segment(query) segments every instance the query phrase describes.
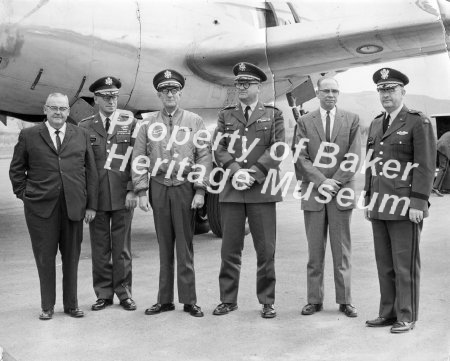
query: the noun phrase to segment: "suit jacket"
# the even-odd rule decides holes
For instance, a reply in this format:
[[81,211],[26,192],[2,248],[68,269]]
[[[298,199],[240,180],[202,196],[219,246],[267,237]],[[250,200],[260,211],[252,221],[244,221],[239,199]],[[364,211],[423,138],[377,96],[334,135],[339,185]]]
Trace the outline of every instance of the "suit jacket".
[[[338,152],[334,155],[337,163],[333,166],[314,166],[313,164],[317,157],[322,143],[326,141],[325,134],[320,113],[320,110],[313,111],[299,118],[297,122],[297,130],[295,134],[295,144],[298,144],[302,138],[308,139],[306,146],[300,153],[296,161],[296,165],[302,178],[302,196],[301,205],[303,210],[312,211],[319,211],[323,209],[324,203],[316,201],[316,197],[321,200],[326,198],[318,192],[318,188],[326,178],[331,178],[341,182],[343,188],[351,188],[354,192],[354,174],[358,170],[361,157],[361,139],[358,115],[337,108],[334,123],[330,140],[338,148]],[[349,158],[346,153],[355,154],[358,158],[358,165],[351,170],[345,170],[341,169],[341,163]],[[352,199],[346,199],[342,202],[337,202],[337,208],[342,210],[354,208],[356,203],[355,199],[357,195]],[[328,158],[322,156],[320,160],[321,165],[327,163]],[[307,193],[310,183],[314,184],[308,198]],[[331,146],[330,152],[336,152]],[[351,156],[349,160],[357,159]],[[347,191],[345,195],[351,195]],[[350,167],[342,167],[347,169]]]
[[[98,206],[98,210],[105,211],[111,211],[125,209],[126,192],[133,190],[131,179],[131,157],[134,140],[132,136],[137,121],[134,118],[132,123],[125,125],[116,123],[111,133],[107,134],[103,126],[100,115],[98,114],[87,118],[79,122],[79,126],[86,129],[89,133],[90,143],[94,152],[95,160],[99,181]],[[109,156],[111,157],[110,169],[106,169],[105,165]],[[113,155],[112,148],[115,144],[116,146]]]
[[[409,214],[401,215],[405,202],[400,202],[395,206],[393,198],[389,199],[382,208],[383,198],[392,196],[409,198],[410,207],[424,211],[424,216],[428,216],[428,200],[432,187],[435,172],[436,158],[436,142],[432,126],[428,118],[418,111],[410,110],[404,106],[383,135],[383,121],[385,114],[381,114],[374,119],[370,125],[367,142],[367,152],[372,152],[369,161],[378,158],[374,165],[374,175],[369,167],[365,173],[365,204],[369,205],[373,200],[372,210],[369,214],[371,218],[383,220],[409,220]],[[391,159],[399,162],[399,169],[386,172],[385,163]],[[405,171],[408,165],[418,164],[405,175]]]
[[[258,102],[247,123],[240,105],[233,105],[220,111],[216,133],[231,134],[237,131],[239,136],[232,148],[232,152],[229,152],[228,147],[230,143],[230,138],[222,138],[214,152],[215,159],[219,166],[230,170],[230,176],[218,198],[220,202],[255,203],[276,202],[282,200],[281,189],[272,195],[271,188],[279,184],[279,165],[281,161],[273,159],[270,154],[270,147],[277,142],[284,142],[285,138],[284,122],[282,112],[274,107]],[[256,181],[249,190],[236,190],[232,185],[231,180],[234,174],[241,168],[248,168],[256,171],[252,175]],[[258,143],[249,153],[246,159],[239,162],[237,159],[242,156],[244,147],[243,140],[244,135],[246,139],[246,148],[250,150],[250,145],[258,138]],[[272,178],[268,183],[267,192],[261,192],[270,169],[276,170],[276,179]],[[277,155],[279,156],[284,147],[277,147]]]
[[15,147],[9,173],[14,192],[18,198],[22,199],[26,208],[31,212],[43,218],[49,218],[60,197],[61,186],[63,188],[69,219],[76,221],[83,219],[86,208],[97,210],[98,180],[93,153],[89,141],[89,137],[86,131],[68,123],[59,155],[51,139],[48,129],[45,124],[41,123],[33,127],[22,130],[19,135],[18,142]]

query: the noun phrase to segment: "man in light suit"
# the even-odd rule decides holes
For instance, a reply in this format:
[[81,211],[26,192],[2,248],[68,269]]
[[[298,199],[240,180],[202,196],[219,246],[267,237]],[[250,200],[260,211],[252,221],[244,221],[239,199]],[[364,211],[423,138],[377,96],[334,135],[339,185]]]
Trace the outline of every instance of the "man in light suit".
[[[219,116],[216,137],[222,137],[214,154],[219,165],[230,173],[224,188],[219,197],[221,206],[222,226],[223,233],[221,255],[222,260],[219,277],[221,303],[214,310],[213,315],[224,315],[238,308],[237,304],[242,252],[245,233],[245,221],[247,217],[257,257],[257,293],[258,301],[262,305],[261,314],[263,318],[276,318],[276,312],[274,307],[276,278],[275,273],[276,221],[276,203],[282,200],[281,191],[271,192],[272,186],[279,183],[279,165],[281,161],[270,155],[272,145],[278,142],[284,142],[285,136],[282,112],[273,106],[266,105],[258,100],[262,82],[268,79],[265,73],[255,65],[243,62],[235,65],[233,72],[235,76],[235,86],[238,90],[239,102],[220,111]],[[263,189],[266,182],[270,184],[266,191]],[[231,139],[233,135],[238,135],[235,142]]]
[[25,217],[29,232],[40,281],[42,311],[39,317],[42,320],[52,319],[56,295],[55,286],[56,281],[55,260],[58,248],[61,254],[63,278],[63,296],[64,312],[72,317],[83,317],[84,313],[78,308],[77,293],[77,272],[83,232],[82,219],[90,223],[96,215],[98,188],[98,178],[88,133],[84,130],[66,122],[70,110],[67,96],[59,93],[53,93],[48,96],[44,109],[47,118],[45,122],[21,131],[14,152],[10,167],[10,177],[14,192],[24,203]]
[[424,218],[428,217],[429,199],[432,188],[436,162],[436,143],[433,129],[430,120],[421,112],[409,109],[404,105],[403,100],[406,92],[404,88],[409,82],[408,77],[399,71],[389,68],[383,68],[374,73],[373,80],[377,87],[381,103],[385,111],[374,119],[369,128],[367,143],[367,157],[375,165],[365,172],[365,189],[366,218],[371,221],[380,290],[380,304],[377,318],[365,321],[368,327],[380,327],[391,326],[390,333],[401,333],[408,332],[413,329],[418,318],[420,283],[420,260],[419,243]]
[[88,89],[94,93],[94,100],[99,109],[98,113],[81,121],[79,126],[87,129],[94,154],[99,177],[99,192],[98,207],[96,217],[89,225],[91,242],[93,274],[93,287],[98,300],[90,307],[94,311],[102,310],[113,303],[114,293],[118,297],[120,304],[125,310],[132,311],[136,310],[136,305],[132,297],[132,265],[131,242],[131,226],[134,209],[137,204],[137,197],[133,191],[133,187],[131,179],[131,151],[134,140],[132,136],[136,123],[136,119],[120,117],[120,121],[112,122],[114,115],[117,110],[117,103],[121,82],[114,77],[106,76],[95,81]]
[[[300,146],[302,138],[307,139],[306,146],[300,148],[296,164],[302,176],[302,198],[301,205],[303,209],[309,256],[307,267],[307,303],[302,310],[302,315],[311,315],[323,309],[324,289],[323,281],[324,273],[324,261],[328,231],[330,236],[330,242],[333,259],[336,303],[340,305],[339,310],[349,317],[357,317],[357,310],[351,303],[351,246],[350,223],[352,210],[355,206],[354,175],[358,168],[361,151],[361,143],[359,117],[355,114],[337,108],[336,104],[339,93],[339,84],[334,78],[322,78],[318,81],[316,94],[320,102],[320,109],[299,118],[295,138],[295,145]],[[356,155],[348,157],[347,152]]]

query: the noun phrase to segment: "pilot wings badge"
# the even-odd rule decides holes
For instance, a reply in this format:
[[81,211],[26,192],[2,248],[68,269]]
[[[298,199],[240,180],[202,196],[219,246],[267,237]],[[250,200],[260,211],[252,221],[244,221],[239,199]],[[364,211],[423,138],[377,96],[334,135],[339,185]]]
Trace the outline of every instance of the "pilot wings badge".
[[400,135],[405,135],[409,133],[406,131],[398,131],[397,134]]

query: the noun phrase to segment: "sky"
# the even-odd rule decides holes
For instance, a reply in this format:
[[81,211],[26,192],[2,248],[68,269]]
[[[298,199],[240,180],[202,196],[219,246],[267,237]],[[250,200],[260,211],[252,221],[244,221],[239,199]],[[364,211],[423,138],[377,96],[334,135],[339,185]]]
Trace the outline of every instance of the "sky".
[[450,99],[450,59],[447,53],[441,54],[382,63],[350,69],[340,74],[336,75],[336,78],[339,82],[341,92],[350,93],[364,91],[376,91],[375,85],[372,80],[373,73],[379,69],[385,67],[393,68],[402,72],[409,77],[410,82],[405,88],[408,93],[412,94],[427,95],[434,98],[441,99]]

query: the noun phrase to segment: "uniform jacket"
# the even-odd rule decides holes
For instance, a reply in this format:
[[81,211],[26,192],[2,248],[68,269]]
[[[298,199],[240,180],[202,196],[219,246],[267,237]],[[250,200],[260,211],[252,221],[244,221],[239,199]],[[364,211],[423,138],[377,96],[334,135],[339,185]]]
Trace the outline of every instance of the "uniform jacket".
[[41,123],[33,127],[22,130],[19,135],[18,142],[15,147],[9,173],[14,192],[18,198],[22,199],[26,208],[33,213],[47,219],[54,209],[60,195],[61,187],[63,187],[69,219],[79,221],[84,217],[86,208],[97,210],[98,178],[93,154],[89,141],[89,136],[86,131],[71,124],[67,123],[65,135],[61,147],[60,153],[58,154],[45,124]]
[[[255,203],[276,202],[282,200],[280,189],[272,195],[271,189],[280,183],[279,166],[281,161],[273,159],[270,154],[270,147],[277,142],[285,142],[284,122],[282,113],[279,109],[258,102],[247,123],[240,105],[233,105],[220,111],[216,133],[216,137],[220,134],[231,134],[237,131],[239,136],[232,148],[233,153],[227,150],[230,143],[230,137],[222,138],[214,152],[216,163],[225,169],[230,169],[230,175],[219,197],[219,202]],[[231,180],[234,174],[241,168],[248,168],[256,171],[252,175],[256,181],[249,190],[236,190],[232,185]],[[250,149],[250,145],[258,138],[258,143],[243,161],[237,161],[243,154],[243,136],[246,136],[246,149]],[[271,178],[266,192],[261,192],[270,169],[276,170],[276,179]],[[277,147],[277,156],[284,150],[283,147]]]
[[[201,117],[194,113],[178,108],[173,115],[172,120],[164,110],[151,113],[149,117],[145,118],[139,130],[135,143],[133,151],[133,160],[140,156],[148,157],[150,161],[149,165],[143,166],[139,162],[139,173],[133,171],[133,183],[135,191],[138,195],[142,195],[148,189],[149,173],[140,174],[146,169],[151,175],[158,159],[166,159],[169,161],[159,166],[157,171],[153,178],[156,181],[167,186],[176,186],[188,181],[187,176],[191,171],[197,173],[201,169],[193,165],[198,165],[203,166],[206,170],[203,177],[195,179],[193,185],[198,193],[204,194],[209,182],[209,178],[212,168],[212,164],[211,151],[208,143],[200,139],[205,137],[205,133],[197,141],[198,147],[194,143],[194,138],[201,130],[206,131],[204,123]],[[178,175],[180,168],[180,162],[187,157],[188,164],[181,176],[182,180],[178,179]],[[176,135],[176,139],[180,144],[173,142],[171,146],[167,146],[171,136],[175,129],[175,125],[179,127]],[[154,140],[159,138],[162,133],[164,128],[168,131],[161,140]],[[171,173],[167,175],[171,161],[174,165]],[[188,133],[189,139],[183,143],[183,142]],[[153,132],[149,138],[149,128]],[[162,124],[157,126],[153,127],[155,123]]]
[[[132,136],[136,123],[136,119],[131,123],[126,125],[122,125],[117,121],[111,134],[107,134],[102,123],[101,115],[97,114],[81,121],[78,126],[86,129],[89,133],[90,142],[95,156],[95,160],[99,178],[98,210],[105,211],[109,211],[125,209],[125,201],[127,192],[133,190],[131,179],[131,148],[135,142]],[[124,160],[117,156],[125,156],[129,157],[125,161],[126,166],[124,170],[120,170]],[[110,170],[105,168],[105,164],[111,152],[111,156]],[[113,145],[117,145],[113,155],[112,149]]]
[[[301,151],[297,160],[296,165],[302,178],[302,196],[301,205],[303,210],[312,211],[320,211],[324,206],[324,202],[319,202],[315,199],[325,199],[325,197],[319,193],[318,188],[324,180],[330,178],[342,182],[342,188],[351,188],[354,192],[354,178],[355,172],[341,169],[340,166],[343,161],[347,160],[346,154],[351,153],[357,156],[358,162],[361,158],[361,139],[359,121],[358,115],[336,108],[335,118],[331,136],[330,143],[334,143],[338,148],[338,153],[334,155],[337,161],[333,167],[326,167],[314,166],[313,164],[318,154],[322,142],[326,142],[325,133],[322,122],[320,110],[313,111],[299,118],[297,122],[297,130],[295,134],[295,144],[298,144],[303,137],[310,141],[306,144],[306,148]],[[337,208],[342,210],[355,208],[356,193],[354,200],[346,199],[341,202],[337,202]],[[311,181],[314,185],[309,196],[305,196]],[[328,158],[322,156],[319,163],[324,164],[328,162]],[[332,147],[329,152],[336,151]],[[350,161],[357,158],[350,157]],[[355,170],[356,172],[359,167],[359,163]],[[344,195],[349,195],[348,191]]]
[[[388,196],[407,197],[410,201],[410,207],[424,211],[424,216],[428,216],[428,200],[432,187],[434,177],[436,161],[436,141],[430,121],[420,112],[403,107],[383,136],[382,125],[385,114],[383,113],[376,117],[372,122],[369,129],[367,144],[367,152],[374,151],[369,160],[379,158],[375,163],[375,175],[369,167],[365,173],[365,204],[369,206],[369,202],[374,202],[370,214],[371,218],[383,220],[405,220],[409,219],[408,211],[402,216],[404,202],[400,202],[392,211],[393,199],[388,200],[382,212],[380,208],[383,198]],[[383,172],[383,166],[390,158],[398,161],[400,170]],[[404,175],[408,163],[418,165]]]

